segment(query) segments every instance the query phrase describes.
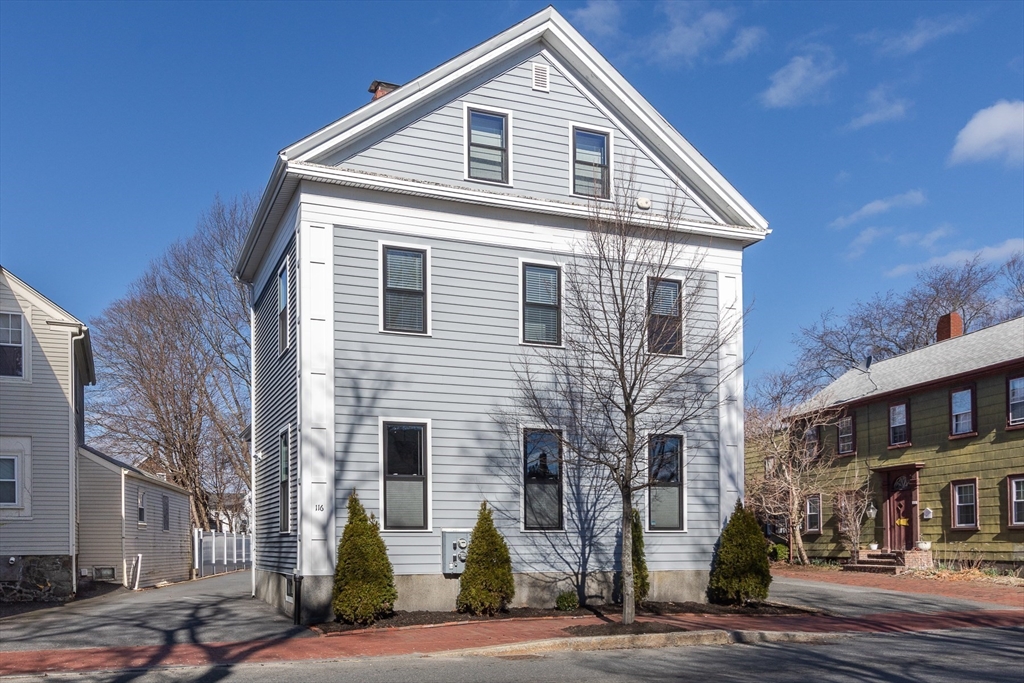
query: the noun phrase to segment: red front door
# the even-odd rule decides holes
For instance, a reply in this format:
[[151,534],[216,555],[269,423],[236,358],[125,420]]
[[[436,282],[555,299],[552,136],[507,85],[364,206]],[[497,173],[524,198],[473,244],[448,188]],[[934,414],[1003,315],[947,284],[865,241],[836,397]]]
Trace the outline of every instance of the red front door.
[[912,550],[916,541],[917,521],[916,507],[914,503],[916,499],[917,479],[915,470],[889,472],[887,484],[888,497],[887,502],[887,534],[888,546],[890,550]]

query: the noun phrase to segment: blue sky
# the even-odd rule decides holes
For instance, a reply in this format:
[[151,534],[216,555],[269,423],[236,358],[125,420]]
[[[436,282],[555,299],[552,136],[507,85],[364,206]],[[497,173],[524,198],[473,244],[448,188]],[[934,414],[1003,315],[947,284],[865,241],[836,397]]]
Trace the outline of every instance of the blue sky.
[[[880,290],[906,288],[920,264],[953,262],[977,252],[998,262],[1024,241],[1024,3],[758,3],[560,2],[555,5],[769,220],[774,234],[745,253],[745,294],[753,309],[747,324],[748,378],[791,360],[791,335],[828,307],[843,308]],[[88,320],[118,296],[169,243],[189,233],[214,196],[262,191],[278,150],[366,102],[372,79],[403,83],[544,7],[545,2],[212,3],[24,3],[0,2],[0,262],[74,314]]]

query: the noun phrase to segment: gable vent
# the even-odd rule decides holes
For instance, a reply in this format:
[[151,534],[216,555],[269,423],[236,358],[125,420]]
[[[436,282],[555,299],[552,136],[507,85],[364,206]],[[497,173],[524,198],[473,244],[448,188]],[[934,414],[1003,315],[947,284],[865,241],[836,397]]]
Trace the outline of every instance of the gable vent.
[[538,91],[549,92],[549,66],[545,64],[532,63],[532,89]]

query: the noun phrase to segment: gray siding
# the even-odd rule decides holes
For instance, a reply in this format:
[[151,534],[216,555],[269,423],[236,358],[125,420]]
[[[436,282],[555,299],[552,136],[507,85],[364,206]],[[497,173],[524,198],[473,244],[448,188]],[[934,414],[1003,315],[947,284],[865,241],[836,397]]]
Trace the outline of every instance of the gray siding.
[[278,303],[276,276],[270,278],[254,305],[254,321],[253,340],[255,374],[254,401],[255,422],[254,435],[256,452],[265,454],[256,464],[256,563],[260,570],[292,573],[296,562],[296,535],[280,533],[278,487],[279,475],[278,438],[281,428],[291,425],[291,463],[292,481],[290,514],[294,530],[296,517],[296,498],[295,479],[297,452],[296,424],[297,396],[296,332],[298,279],[295,242],[292,238],[275,268],[274,273],[286,257],[289,263],[289,294],[290,346],[283,354],[279,354],[277,309]]
[[90,570],[95,567],[114,567],[116,580],[123,581],[122,544],[121,474],[91,460],[86,456],[80,455],[78,459],[79,499],[79,567]]
[[[191,531],[189,499],[186,494],[129,472],[125,477],[125,553],[129,573],[136,556],[142,554],[142,568],[138,587],[151,586],[161,582],[175,582],[188,580],[190,576],[191,556]],[[138,496],[140,491],[145,492],[146,524],[138,523]],[[169,500],[169,529],[163,531],[162,496],[167,496]]]
[[31,438],[31,512],[8,509],[0,510],[0,554],[25,555],[70,554],[70,505],[73,459],[71,404],[70,332],[68,327],[49,327],[45,322],[54,317],[52,312],[35,305],[8,287],[6,278],[0,278],[0,311],[25,314],[30,331],[25,360],[28,382],[12,378],[0,378],[0,436],[27,437]]
[[[688,218],[704,221],[715,220],[691,198],[690,194],[670,178],[636,142],[601,111],[590,96],[565,77],[562,66],[547,53],[533,50],[509,59],[494,76],[465,93],[457,93],[431,112],[416,113],[419,118],[375,144],[354,154],[349,150],[318,161],[348,169],[497,192],[585,205],[588,200],[572,195],[570,181],[571,129],[573,125],[613,130],[613,158],[615,178],[624,177],[632,167],[639,194],[652,198],[655,211],[662,211],[671,197],[675,196],[676,210]],[[463,104],[512,112],[512,187],[464,180],[465,125]],[[549,63],[550,67],[550,93],[532,90],[532,66],[533,61]]]
[[[510,544],[517,572],[598,570],[614,568],[617,522],[615,499],[580,472],[566,472],[566,532],[520,532],[520,443],[506,436],[494,419],[495,410],[507,404],[513,390],[512,364],[526,348],[519,345],[519,258],[551,261],[551,254],[448,240],[335,227],[336,488],[338,513],[336,534],[340,537],[345,522],[344,503],[354,488],[369,511],[381,517],[379,486],[379,422],[380,417],[432,419],[432,532],[382,532],[397,574],[439,574],[441,528],[472,528],[482,499],[496,509],[496,522]],[[707,569],[718,530],[718,430],[717,417],[692,426],[687,460],[689,532],[648,534],[648,562],[652,569]],[[388,334],[378,332],[378,240],[431,246],[432,337]],[[692,327],[710,324],[717,319],[716,279],[710,276],[704,305]]]

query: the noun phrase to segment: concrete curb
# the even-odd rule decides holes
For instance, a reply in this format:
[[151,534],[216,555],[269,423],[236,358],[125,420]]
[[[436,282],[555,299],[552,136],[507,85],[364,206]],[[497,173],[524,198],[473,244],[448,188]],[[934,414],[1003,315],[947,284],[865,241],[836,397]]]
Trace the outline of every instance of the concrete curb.
[[832,642],[853,634],[843,633],[703,630],[699,631],[581,637],[567,637],[433,653],[426,656],[511,656],[570,651],[576,652],[621,649],[638,649],[689,646],[764,643],[823,643]]

